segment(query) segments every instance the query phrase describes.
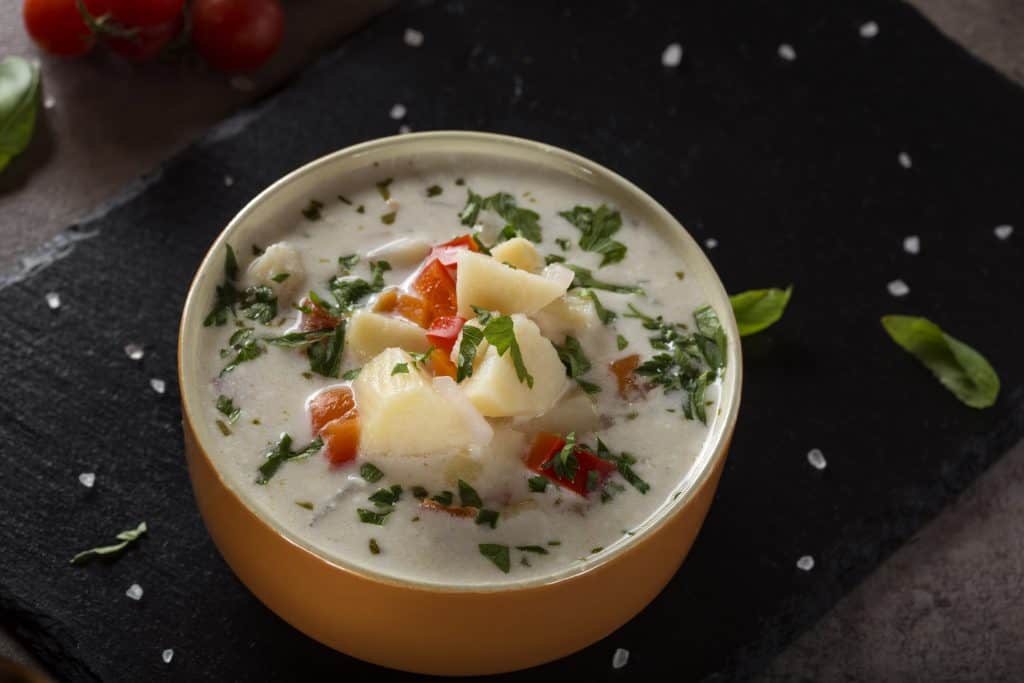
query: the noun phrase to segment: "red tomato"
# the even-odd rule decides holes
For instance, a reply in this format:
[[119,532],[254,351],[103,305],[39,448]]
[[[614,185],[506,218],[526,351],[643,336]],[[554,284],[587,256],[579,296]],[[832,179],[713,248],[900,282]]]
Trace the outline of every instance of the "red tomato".
[[201,54],[216,68],[230,71],[254,69],[262,65],[276,50],[282,38],[284,18],[279,0],[195,0],[191,10],[192,32],[193,39]]
[[429,328],[426,335],[429,342],[433,345],[443,350],[447,353],[450,353],[466,321],[466,320],[458,316],[442,316],[434,319]]
[[526,459],[527,467],[563,487],[571,490],[584,497],[588,495],[589,472],[596,471],[596,489],[600,488],[609,475],[618,468],[613,462],[602,459],[582,445],[575,446],[573,453],[576,458],[578,465],[574,478],[570,480],[557,475],[552,467],[545,467],[545,464],[558,454],[565,445],[565,439],[555,434],[541,432],[537,434]]
[[434,259],[423,268],[413,284],[413,288],[431,308],[434,318],[442,316],[454,316],[457,310],[456,299],[456,284],[452,277],[439,260]]
[[[171,23],[181,15],[185,5],[185,0],[104,0],[108,7],[107,11],[113,20],[125,27],[155,27],[165,24]],[[87,5],[94,17],[99,17],[102,13],[97,14],[90,1]]]
[[177,34],[181,28],[182,22],[180,20],[154,26],[139,27],[137,34],[131,37],[109,37],[105,41],[111,50],[129,59],[138,60],[144,60],[156,56]]
[[79,56],[88,52],[95,43],[95,35],[86,23],[79,11],[75,0],[26,0],[23,7],[23,18],[28,34],[41,48],[52,54],[63,56]]

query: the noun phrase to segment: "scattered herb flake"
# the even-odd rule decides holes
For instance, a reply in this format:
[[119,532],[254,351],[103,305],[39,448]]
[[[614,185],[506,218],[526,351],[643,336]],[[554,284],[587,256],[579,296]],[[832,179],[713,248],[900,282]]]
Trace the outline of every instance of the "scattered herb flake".
[[493,510],[481,508],[475,520],[476,525],[489,525],[492,529],[496,528],[500,513]]
[[451,506],[454,499],[454,494],[450,491],[446,490],[432,497],[431,499],[437,502],[446,507]]
[[555,254],[547,254],[544,259],[546,265],[550,265],[556,263],[565,263],[566,261],[565,257]]
[[619,334],[616,340],[617,346],[617,350],[621,351],[628,347],[628,341],[623,335]]
[[383,200],[387,200],[391,198],[391,194],[389,188],[393,181],[393,178],[389,177],[384,180],[377,183],[376,184],[377,189]]
[[306,219],[310,221],[317,221],[321,219],[322,215],[321,211],[324,205],[319,201],[315,199],[310,199],[307,205],[301,212]]
[[650,489],[650,485],[641,478],[633,471],[632,467],[636,462],[636,458],[628,453],[624,452],[617,455],[611,452],[599,437],[597,440],[597,453],[598,457],[613,462],[624,479],[642,494],[646,494]]
[[70,564],[78,564],[86,560],[96,557],[111,555],[116,555],[122,551],[130,544],[147,532],[147,526],[144,520],[134,529],[123,531],[116,535],[116,539],[121,542],[111,545],[92,548],[78,553],[70,560]]
[[382,552],[376,539],[370,538],[368,544],[371,554],[378,555]]
[[301,508],[311,511],[314,510],[314,504],[309,501],[295,501],[295,504]]
[[571,432],[565,436],[565,443],[562,449],[542,467],[546,468],[553,468],[556,475],[566,480],[570,481],[574,480],[578,469],[578,461],[575,455],[576,441],[575,432]]
[[541,241],[542,237],[541,227],[538,222],[540,215],[531,210],[523,208],[517,206],[515,199],[511,194],[499,192],[487,197],[482,197],[469,189],[465,206],[459,215],[462,224],[471,226],[476,223],[481,210],[492,210],[503,218],[506,222],[499,239],[508,239],[518,235],[536,243]]
[[604,325],[610,325],[617,317],[617,313],[606,308],[599,299],[596,293],[593,290],[587,289],[582,291],[582,294],[591,300],[594,305],[596,314]]
[[427,489],[419,485],[411,487],[411,493],[415,499],[422,500],[428,497],[428,493]]
[[478,346],[484,339],[484,331],[478,327],[470,325],[465,325],[462,330],[461,337],[457,359],[457,372],[456,381],[461,382],[467,378],[472,376],[474,362]]
[[[490,320],[484,328],[483,335],[501,357],[506,351],[510,351],[518,379],[521,383],[525,382],[529,388],[533,389],[534,379],[525,366],[519,345],[514,334],[514,324],[511,316],[500,316]],[[463,327],[463,339],[464,341],[466,328]],[[461,359],[461,344],[460,346],[460,361]]]
[[361,214],[365,214],[365,209],[364,205],[360,204],[356,209],[356,212]]
[[380,480],[385,475],[382,471],[372,463],[363,463],[360,468],[359,473],[362,478],[369,483],[374,483]]
[[350,369],[341,375],[341,379],[348,381],[354,380],[358,377],[361,370],[361,367],[359,368]]
[[225,244],[226,250],[224,268],[225,278],[224,282],[216,287],[214,304],[210,312],[203,321],[203,327],[226,325],[228,313],[234,315],[235,311],[234,307],[239,298],[239,293],[231,283],[238,277],[238,266],[234,251],[230,244]]
[[259,474],[256,480],[257,484],[264,485],[271,479],[284,462],[308,457],[319,451],[323,445],[322,437],[318,437],[305,447],[297,451],[291,451],[292,440],[289,434],[282,433],[278,442],[267,453],[264,463],[258,468]]
[[434,197],[439,195],[443,193],[443,188],[438,185],[430,185],[426,190],[426,195],[429,197]]
[[378,525],[383,525],[388,515],[392,513],[394,509],[390,509],[378,512],[362,508],[358,508],[357,511],[358,517],[362,523]]
[[602,260],[599,267],[622,261],[627,253],[627,246],[610,238],[621,228],[622,222],[620,213],[603,204],[595,210],[584,206],[576,206],[570,211],[563,211],[558,213],[582,232],[578,243],[581,249],[601,254]]
[[232,399],[222,394],[218,396],[216,404],[217,410],[228,418],[229,423],[234,423],[239,417],[241,412],[240,408],[235,407]]
[[274,282],[278,283],[282,283],[290,277],[290,273],[286,272],[282,272],[275,275],[271,278]]
[[403,489],[400,485],[395,484],[388,488],[383,488],[378,490],[367,498],[379,507],[390,507],[395,505],[400,500]]
[[510,569],[510,555],[508,545],[490,544],[479,544],[478,548],[481,555],[488,559],[504,573],[509,573]]
[[347,198],[344,195],[338,194],[337,197],[341,202],[347,205],[352,205],[352,202]]
[[231,436],[232,432],[226,423],[222,419],[217,419],[215,422],[218,428],[224,436]]
[[517,550],[531,553],[545,555],[549,554],[549,551],[545,547],[538,545],[524,545],[522,546],[516,546]]
[[404,363],[396,363],[392,370],[391,375],[393,376],[397,374],[409,374],[409,369],[408,364],[403,362]]
[[540,493],[546,491],[549,482],[548,478],[542,475],[539,475],[528,478],[528,486],[531,491]]
[[483,502],[475,489],[468,483],[461,479],[458,479],[458,488],[460,500],[460,504],[465,507],[483,508]]
[[360,256],[357,254],[349,254],[338,257],[338,265],[340,270],[343,275],[348,275],[360,261]]
[[593,277],[592,271],[583,267],[567,264],[567,266],[576,274],[571,285],[572,288],[582,288],[595,289],[619,293],[634,294],[644,295],[644,290],[637,286],[622,285],[599,280]]
[[571,241],[565,238],[557,238],[553,241],[560,247],[562,251],[569,251],[571,247]]
[[381,222],[387,225],[393,224],[396,218],[397,212],[392,210],[391,212],[381,215],[380,218]]

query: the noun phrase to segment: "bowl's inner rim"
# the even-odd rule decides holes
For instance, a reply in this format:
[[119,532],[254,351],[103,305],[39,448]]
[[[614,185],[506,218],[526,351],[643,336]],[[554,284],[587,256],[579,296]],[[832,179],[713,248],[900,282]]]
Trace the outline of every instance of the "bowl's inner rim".
[[[501,591],[556,583],[595,569],[643,542],[664,522],[684,508],[705,483],[726,452],[738,413],[742,372],[742,358],[739,334],[727,293],[706,255],[686,229],[650,196],[625,179],[606,168],[566,150],[530,140],[495,134],[464,131],[437,131],[382,138],[345,148],[309,163],[278,180],[250,201],[229,223],[212,244],[195,274],[185,303],[179,334],[179,381],[184,418],[191,427],[202,456],[207,458],[220,481],[253,515],[295,546],[338,568],[376,581],[434,591]],[[688,273],[694,273],[721,320],[729,340],[726,370],[720,386],[720,419],[716,419],[698,457],[676,489],[678,493],[637,527],[634,534],[594,557],[549,575],[491,585],[466,586],[413,581],[351,565],[340,557],[330,557],[303,541],[259,511],[246,494],[227,481],[204,444],[213,443],[212,427],[192,417],[191,406],[200,404],[194,395],[202,381],[194,378],[198,371],[196,355],[184,350],[196,346],[202,317],[196,306],[205,301],[204,290],[212,289],[219,276],[211,278],[206,274],[221,267],[222,245],[238,233],[260,228],[257,223],[248,221],[257,208],[274,201],[285,186],[304,180],[316,183],[318,178],[332,174],[334,167],[358,163],[360,168],[371,163],[419,154],[449,153],[461,146],[460,153],[492,157],[511,157],[552,170],[587,178],[589,183],[629,194],[655,216],[664,229],[676,232],[686,250]]]

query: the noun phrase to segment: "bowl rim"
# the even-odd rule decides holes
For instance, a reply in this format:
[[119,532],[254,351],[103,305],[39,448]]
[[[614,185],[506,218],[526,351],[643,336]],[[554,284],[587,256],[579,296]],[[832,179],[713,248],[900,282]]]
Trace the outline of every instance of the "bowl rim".
[[[727,293],[716,270],[694,237],[668,210],[642,189],[611,169],[569,150],[527,138],[487,132],[460,130],[437,130],[396,135],[372,139],[337,150],[306,163],[281,177],[262,190],[235,214],[210,244],[192,278],[183,306],[178,332],[177,369],[183,421],[193,434],[199,455],[209,460],[219,484],[241,505],[293,546],[309,553],[338,570],[367,581],[433,593],[496,593],[543,587],[565,582],[607,566],[652,536],[670,520],[684,511],[688,504],[707,483],[726,455],[738,416],[742,386],[743,362],[739,331]],[[203,317],[196,310],[201,278],[218,262],[220,251],[231,233],[265,202],[271,201],[282,188],[343,158],[367,155],[384,149],[397,147],[396,156],[404,154],[402,147],[423,143],[440,145],[434,152],[443,150],[443,143],[469,142],[517,148],[533,156],[525,163],[536,163],[542,158],[553,159],[574,167],[589,176],[618,186],[653,213],[661,223],[684,241],[689,265],[702,271],[700,281],[730,340],[726,353],[728,371],[722,379],[720,394],[727,399],[723,418],[714,422],[708,440],[714,444],[708,457],[700,457],[708,451],[706,444],[683,481],[685,486],[643,522],[626,542],[599,554],[594,558],[545,576],[500,584],[461,586],[417,581],[372,571],[327,555],[302,542],[286,529],[251,505],[224,476],[213,460],[190,408],[189,396],[195,383],[186,383],[184,353],[186,330]]]

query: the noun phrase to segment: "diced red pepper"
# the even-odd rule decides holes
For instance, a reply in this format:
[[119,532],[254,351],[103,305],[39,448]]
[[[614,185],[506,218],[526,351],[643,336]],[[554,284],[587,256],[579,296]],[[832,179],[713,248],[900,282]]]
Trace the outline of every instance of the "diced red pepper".
[[373,309],[374,312],[385,313],[393,311],[398,304],[399,291],[393,288],[385,290],[381,293],[374,304]]
[[360,426],[357,411],[353,410],[347,414],[329,423],[324,427],[321,435],[324,440],[324,453],[332,466],[338,466],[355,459],[357,455],[360,436]]
[[355,409],[355,403],[352,390],[347,386],[338,386],[324,390],[311,399],[308,406],[310,414],[312,431],[318,435],[327,423],[342,417]]
[[565,488],[569,489],[582,496],[586,497],[590,491],[588,490],[589,472],[593,471],[597,472],[596,479],[591,490],[599,490],[609,475],[617,469],[615,463],[600,458],[583,445],[576,445],[573,452],[576,458],[578,465],[574,478],[570,480],[556,474],[553,466],[546,466],[551,459],[557,456],[565,445],[565,440],[556,434],[538,433],[526,461],[527,467]]
[[450,359],[447,353],[438,348],[434,348],[430,354],[429,359],[433,372],[435,376],[447,376],[453,379],[457,378],[457,367]]
[[455,281],[439,260],[433,259],[420,272],[413,284],[413,288],[429,306],[432,312],[432,318],[456,315],[457,311]]
[[463,235],[442,244],[434,246],[427,260],[435,259],[440,261],[442,265],[453,268],[457,267],[457,257],[461,250],[468,249],[474,252],[479,252],[480,250],[475,240],[469,235]]
[[426,328],[430,325],[433,318],[433,314],[429,305],[422,298],[404,294],[400,294],[397,298],[397,302],[395,310],[399,315],[421,327]]
[[467,319],[456,316],[442,316],[434,319],[429,328],[426,335],[429,342],[434,346],[448,353],[450,353]]
[[332,316],[325,310],[314,303],[308,297],[302,299],[299,306],[302,311],[299,321],[299,330],[304,332],[328,329],[334,329],[340,322],[339,318]]

